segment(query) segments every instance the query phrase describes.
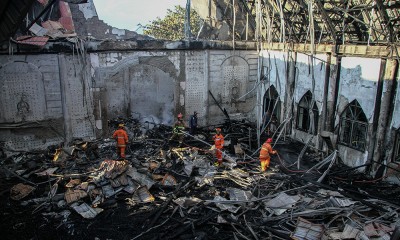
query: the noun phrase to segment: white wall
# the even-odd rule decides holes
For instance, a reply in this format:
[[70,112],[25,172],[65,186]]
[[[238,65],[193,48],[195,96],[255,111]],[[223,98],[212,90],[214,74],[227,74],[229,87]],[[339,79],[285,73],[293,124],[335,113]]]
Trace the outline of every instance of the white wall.
[[323,105],[324,84],[325,80],[326,64],[327,56],[320,54],[315,55],[314,62],[314,91],[313,88],[313,81],[311,69],[312,60],[310,56],[303,54],[297,53],[296,69],[295,90],[294,100],[297,105],[301,99],[308,90],[313,94],[315,100],[320,114],[321,113]]
[[392,121],[390,127],[393,128],[397,129],[400,128],[400,71],[398,71],[397,80],[397,88],[396,92],[394,108]]
[[[200,125],[223,124],[225,117],[209,94],[210,89],[221,107],[226,109],[232,119],[248,117],[255,122],[256,106],[256,83],[259,56],[256,51],[209,50],[172,51],[158,51],[106,52],[90,53],[87,58],[65,54],[53,55],[30,55],[0,56],[0,63],[4,70],[8,63],[18,61],[33,65],[40,73],[44,86],[40,94],[44,96],[47,109],[43,116],[47,119],[58,119],[61,135],[43,136],[48,145],[55,140],[61,140],[65,137],[94,137],[93,131],[102,129],[105,120],[124,114],[129,110],[143,106],[153,112],[159,123],[172,123],[175,119],[175,114],[182,112],[186,119],[195,111],[199,112]],[[343,57],[340,72],[337,109],[335,119],[335,125],[337,130],[340,115],[348,103],[357,98],[371,126],[373,119],[381,60],[355,57]],[[309,89],[313,93],[320,113],[323,111],[326,54],[317,54],[314,65],[315,88],[313,92],[312,77],[309,68],[310,63],[307,55],[298,53],[297,58],[294,91],[295,111],[300,100]],[[267,79],[263,88],[267,90],[269,86],[274,85],[279,94],[282,108],[286,107],[287,73],[287,53],[278,51],[263,51],[260,55]],[[350,166],[365,164],[369,151],[362,152],[339,145],[339,156]],[[4,137],[12,140],[14,145],[22,148],[43,146],[43,139],[27,134],[23,141],[9,132],[2,131]],[[400,128],[400,84],[398,83],[391,128]],[[293,136],[298,139],[306,140],[312,135],[293,129]],[[134,90],[140,88],[140,81],[149,88],[143,88],[147,95],[142,98],[134,98],[140,93]],[[165,99],[171,99],[172,95],[174,106],[159,108],[160,105],[166,106]],[[18,102],[15,98],[2,102],[2,106]],[[4,108],[0,113],[0,120],[5,113]],[[163,90],[168,90],[168,96],[164,94]],[[3,79],[9,76],[3,72]],[[110,116],[105,115],[108,110]]]
[[[258,56],[256,51],[221,51],[211,50],[209,53],[209,58],[208,62],[209,66],[209,89],[220,104],[222,108],[225,108],[232,118],[236,118],[253,116],[255,109],[255,92],[253,88],[257,78]],[[208,112],[209,116],[208,120],[210,124],[216,124],[223,123],[225,117],[224,115],[215,103],[211,96],[208,96],[208,103],[209,108]],[[231,98],[229,95],[234,87],[237,91]]]
[[[326,69],[326,64],[327,56],[324,54],[316,54],[313,59],[308,55],[297,53],[296,68],[295,89],[294,91],[295,111],[295,116],[293,116],[294,121],[293,138],[306,142],[314,135],[295,129],[297,118],[298,104],[307,91],[311,92],[317,105],[320,119],[323,107],[324,99],[323,100]],[[312,140],[312,144],[316,147],[318,143],[320,138],[315,137]]]
[[[356,99],[362,108],[370,124],[368,133],[369,132],[372,125],[375,106],[375,100],[377,91],[381,61],[380,59],[376,59],[353,57],[343,57],[341,64],[340,81],[338,99],[335,122],[335,127],[338,128],[339,120],[340,116],[349,103]],[[338,145],[339,155],[345,164],[351,166],[358,166],[366,163],[369,153],[367,148],[364,152],[358,151],[342,145]],[[370,136],[369,135],[367,139],[368,144],[370,140]]]
[[[357,99],[365,114],[370,123],[372,123],[375,104],[375,98],[377,91],[381,60],[379,59],[375,59],[355,57],[343,57],[341,62],[340,83],[339,89],[338,114],[341,114],[347,104]],[[338,124],[339,116],[336,116],[336,124]]]
[[[106,105],[108,114],[107,118],[111,119],[120,116],[126,117],[128,113],[135,117],[140,117],[142,121],[153,121],[157,124],[161,123],[171,125],[176,118],[174,108],[184,107],[184,94],[185,86],[184,82],[180,82],[181,67],[180,52],[176,51],[167,52],[163,51],[152,52],[150,51],[142,51],[138,52],[98,53],[91,53],[90,58],[93,62],[94,69],[91,73],[95,81],[94,87],[105,92],[106,97],[98,100],[95,104],[100,105]],[[184,113],[184,110],[179,109],[177,111]],[[102,118],[105,116],[97,116],[97,118]]]
[[270,86],[273,85],[277,91],[279,95],[280,101],[283,102],[285,97],[286,87],[286,75],[287,53],[278,51],[264,51],[260,53],[263,58],[264,73],[267,77],[267,79],[264,90],[267,91]]

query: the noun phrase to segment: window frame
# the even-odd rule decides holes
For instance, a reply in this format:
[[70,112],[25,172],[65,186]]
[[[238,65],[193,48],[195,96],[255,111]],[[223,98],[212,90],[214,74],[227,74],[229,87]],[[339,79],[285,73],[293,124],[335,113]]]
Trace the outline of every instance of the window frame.
[[[265,91],[263,99],[263,116],[268,112],[266,111],[270,111],[271,115],[271,117],[275,114],[276,119],[279,121],[280,117],[281,105],[279,94],[273,84]],[[272,108],[269,108],[269,106],[273,106],[275,105],[274,111],[272,112],[271,113]],[[267,103],[268,101],[268,105]]]
[[309,91],[307,91],[300,100],[298,104],[297,116],[296,121],[296,129],[313,135],[317,135],[318,131],[319,111],[315,101],[313,102],[312,107],[313,114],[314,120],[314,128],[315,128],[313,132],[310,132],[310,124],[311,120],[310,111],[310,104],[312,100],[312,93]]
[[365,114],[361,107],[357,101],[352,101],[354,102],[349,103],[345,109],[340,116],[339,121],[339,129],[338,144],[363,152],[367,149],[368,129],[368,122],[366,118]]

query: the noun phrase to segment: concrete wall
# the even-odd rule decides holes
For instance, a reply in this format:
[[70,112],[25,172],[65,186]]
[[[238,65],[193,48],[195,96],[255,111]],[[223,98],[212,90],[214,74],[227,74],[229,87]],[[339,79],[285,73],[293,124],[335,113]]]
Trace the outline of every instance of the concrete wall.
[[[2,134],[0,140],[5,142],[6,147],[11,150],[24,150],[41,148],[70,141],[77,138],[90,139],[96,137],[109,137],[108,120],[119,116],[139,118],[143,121],[172,125],[178,113],[183,113],[186,120],[196,110],[199,114],[199,125],[222,124],[226,118],[216,103],[227,111],[233,120],[254,115],[255,92],[250,91],[254,86],[257,76],[257,51],[197,50],[177,51],[131,51],[95,52],[88,54],[55,54],[0,56],[2,88],[0,120]],[[209,91],[215,96],[217,103],[210,97]]]
[[179,100],[184,98],[184,85],[179,83],[185,79],[181,76],[180,65],[185,52],[152,52],[145,51],[141,52],[101,53],[92,53],[90,56],[94,70],[91,75],[94,79],[94,88],[98,91],[95,101],[95,108],[103,111],[96,111],[95,118],[98,123],[97,130],[107,131],[107,120],[121,116],[125,118],[131,116],[146,121],[171,125],[174,121],[175,112],[184,111],[184,102]]
[[42,148],[62,140],[64,136],[63,128],[62,107],[61,101],[62,97],[60,86],[60,80],[57,55],[39,55],[24,56],[0,56],[0,86],[1,90],[0,99],[0,141],[5,145],[5,149],[15,151],[29,149]]
[[400,71],[397,72],[396,81],[397,81],[396,92],[394,103],[394,107],[393,116],[392,120],[390,124],[390,127],[394,129],[399,129],[400,127],[400,86],[399,82],[400,80]]
[[284,117],[284,109],[282,106],[285,99],[286,85],[287,87],[286,81],[287,75],[286,77],[287,69],[287,60],[288,58],[286,52],[272,51],[263,51],[261,53],[264,70],[263,68],[263,73],[265,77],[265,82],[262,86],[263,98],[272,85],[276,90],[279,96],[281,106],[278,122],[282,121]]
[[182,85],[185,91],[185,95],[180,95],[180,104],[184,104],[185,108],[184,114],[186,113],[185,119],[189,119],[190,115],[194,113],[194,111],[198,111],[198,122],[201,126],[207,124],[207,119],[209,107],[208,103],[209,93],[208,94],[209,86],[209,61],[210,51],[189,51],[185,53],[186,63],[184,67],[185,69],[186,81],[182,83]]
[[[314,58],[309,55],[301,54],[297,54],[296,65],[295,89],[294,94],[294,105],[295,103],[293,118],[293,132],[292,136],[297,139],[307,142],[310,137],[313,137],[312,142],[316,147],[320,139],[310,134],[300,130],[296,129],[297,113],[298,109],[298,105],[303,96],[309,91],[311,92],[318,108],[319,115],[319,119],[321,119],[322,112],[324,100],[324,88],[326,65],[327,56],[320,54],[315,55]],[[319,122],[318,127],[322,124]]]
[[[366,116],[369,124],[368,128],[367,143],[370,143],[370,139],[372,134],[372,126],[375,107],[375,101],[377,93],[378,83],[381,65],[381,59],[373,59],[353,57],[344,57],[341,61],[340,80],[338,100],[336,110],[335,124],[336,130],[339,126],[339,120],[340,116],[345,109],[353,100],[357,100]],[[350,166],[358,166],[366,163],[368,159],[368,155],[371,149],[367,149],[363,152],[338,144],[339,151],[339,155],[346,164]]]
[[[277,80],[279,79],[282,86],[282,91],[286,92],[286,96],[279,94],[284,108],[289,110],[286,115],[282,115],[280,122],[292,118],[291,136],[295,139],[305,142],[314,135],[296,129],[296,122],[298,103],[308,90],[313,93],[319,113],[318,135],[313,138],[311,143],[315,147],[326,150],[326,144],[319,135],[323,132],[330,132],[331,140],[337,147],[341,160],[349,166],[359,166],[368,162],[377,161],[391,161],[391,152],[393,148],[395,131],[399,126],[399,103],[400,99],[398,96],[399,86],[393,90],[393,72],[398,73],[395,62],[378,59],[355,57],[339,57],[322,54],[315,55],[314,61],[314,83],[312,78],[310,57],[304,54],[297,53],[292,61],[287,61],[288,57],[286,52],[272,51],[265,51],[261,53],[264,60],[263,65],[267,74],[267,82],[263,88],[263,92],[271,85],[278,86]],[[339,119],[345,109],[352,100],[357,100],[361,106],[368,120],[367,146],[364,152],[336,143],[339,132]],[[295,73],[291,77],[290,62],[295,62]],[[390,102],[393,102],[393,111],[390,110]],[[294,101],[293,110],[291,101],[292,97]],[[387,129],[386,134],[381,128]],[[385,121],[389,123],[386,128]],[[382,143],[386,137],[385,145]],[[332,117],[332,128],[330,123]],[[375,171],[376,167],[370,170]]]
[[93,114],[93,108],[94,100],[92,91],[93,83],[89,73],[91,64],[87,55],[73,54],[75,55],[65,54],[60,54],[58,57],[61,85],[61,90],[64,94],[62,99],[66,141],[68,142],[73,139],[91,139],[95,137],[95,124]]
[[105,129],[106,120],[120,116],[126,117],[130,116],[150,119],[157,124],[162,123],[168,125],[172,125],[178,113],[182,113],[187,120],[194,111],[197,111],[200,125],[223,123],[225,118],[223,113],[210,95],[209,91],[213,94],[219,105],[227,111],[232,117],[244,117],[252,113],[254,102],[254,93],[240,99],[239,98],[247,93],[254,84],[257,76],[257,57],[256,52],[246,51],[159,51],[155,52],[147,51],[140,52],[108,53],[91,53],[90,58],[94,68],[93,77],[95,81],[94,88],[97,89],[99,98],[95,100],[95,108],[100,110],[101,106],[106,106],[103,111],[94,111],[103,115],[95,115],[97,123],[101,122],[97,128]]
[[82,77],[82,73],[86,70],[86,65],[75,56],[48,54],[41,55],[28,55],[0,56],[0,79],[1,85],[0,108],[0,141],[4,144],[6,151],[24,151],[32,149],[43,149],[49,146],[76,138],[87,138],[94,137],[93,127],[90,123],[93,118],[90,96],[90,88]]
[[[250,91],[251,91],[257,79],[257,61],[258,57],[256,51],[218,51],[214,50],[209,53],[209,89],[221,107],[229,113],[233,119],[254,115],[255,91],[251,92],[244,97],[243,96]],[[209,109],[208,114],[208,123],[221,123],[224,121],[225,117],[210,95],[208,98],[208,105]]]
[[[399,66],[397,64],[397,75],[395,75],[395,79],[393,81],[394,87],[394,92],[393,111],[391,115],[392,117],[386,132],[386,142],[385,149],[387,154],[386,154],[384,163],[388,164],[393,169],[387,169],[386,173],[388,177],[387,180],[395,183],[399,184],[400,180],[400,173],[398,172],[400,169],[400,162],[393,162],[393,155],[394,148],[393,144],[396,144],[396,135],[400,130],[400,75],[400,71],[398,71]],[[397,171],[393,170],[397,168]]]
[[[77,138],[109,137],[108,120],[119,116],[139,118],[143,121],[172,125],[178,113],[183,113],[186,120],[196,110],[199,114],[200,125],[211,125],[223,123],[226,117],[220,108],[225,109],[231,119],[247,118],[256,122],[256,107],[263,103],[257,104],[257,91],[261,91],[259,101],[263,101],[264,93],[273,85],[277,91],[281,105],[279,123],[288,119],[292,121],[287,133],[297,140],[307,141],[312,135],[295,129],[295,123],[298,103],[307,91],[312,92],[318,108],[320,118],[318,132],[329,131],[334,136],[338,134],[340,116],[349,103],[355,99],[359,102],[368,120],[368,146],[364,152],[338,144],[339,157],[349,166],[358,166],[371,161],[390,161],[395,131],[400,127],[399,84],[394,84],[395,77],[399,77],[398,68],[395,61],[390,60],[355,57],[339,57],[322,54],[314,55],[314,82],[311,73],[311,64],[309,56],[299,53],[266,50],[260,53],[260,59],[256,50],[217,50],[203,49],[139,50],[131,51],[127,49],[109,51],[93,51],[88,54],[48,54],[0,56],[0,79],[1,83],[0,110],[0,140],[11,150],[23,150],[44,147]],[[264,75],[264,81],[257,86],[258,66],[259,59],[262,67],[260,73]],[[319,136],[312,140],[315,147],[325,149]],[[331,127],[329,123],[331,118],[335,118]]]

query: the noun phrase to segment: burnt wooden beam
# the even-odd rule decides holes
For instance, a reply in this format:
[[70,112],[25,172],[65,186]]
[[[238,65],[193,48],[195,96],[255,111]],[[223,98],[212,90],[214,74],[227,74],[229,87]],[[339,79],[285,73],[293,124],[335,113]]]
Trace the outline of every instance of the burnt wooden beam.
[[331,35],[334,43],[336,43],[336,38],[337,40],[335,28],[324,8],[324,7],[320,1],[321,0],[316,0],[315,2],[317,6],[319,11],[320,11],[322,19],[323,19],[327,27],[327,28]]
[[[293,29],[293,24],[291,20],[292,19],[288,17],[287,14],[286,15],[283,9],[284,19],[286,23],[287,22],[289,23],[287,24],[286,25],[288,29],[290,34],[295,37],[297,42],[300,40],[296,37],[296,32],[294,28]],[[285,7],[283,4],[283,8],[284,10],[285,8]]]
[[[247,0],[242,0],[239,2],[241,2],[247,14],[250,14],[248,15],[252,16],[252,11],[249,7],[245,1]],[[254,32],[256,27],[256,25],[255,27],[254,18],[252,18],[250,19],[249,17],[249,23],[253,29]],[[241,5],[239,4],[238,4],[239,6]]]
[[362,29],[364,26],[364,28],[367,26],[365,25],[361,25],[359,22],[353,21],[352,24],[354,28],[355,32],[355,33],[357,36],[359,41],[364,41],[368,40],[364,38],[366,33],[367,33],[367,30],[366,29]]
[[[296,33],[292,27],[292,23],[286,15],[284,11],[285,10],[282,10],[283,20],[288,23],[284,27],[289,31],[287,32],[298,39],[295,40],[299,41],[300,40],[296,37]],[[264,0],[261,2],[265,5],[269,4],[268,5],[274,12],[280,16],[280,10],[276,5],[275,3],[270,0]],[[279,31],[279,35],[283,34],[278,29],[277,27],[276,31]],[[284,9],[284,5],[283,4],[282,9]],[[281,24],[279,24],[279,29],[281,26]],[[279,16],[279,21],[280,19],[280,17]],[[285,37],[284,35],[283,37]]]
[[388,39],[392,44],[394,41],[394,36],[393,27],[391,23],[388,15],[382,1],[380,0],[375,0],[376,3],[378,7],[378,11],[381,17],[382,17],[387,28],[389,33]]
[[[279,11],[277,10],[275,5],[269,0],[263,0],[260,2],[264,5],[265,9],[267,5],[268,5],[270,9],[274,12],[276,13],[274,14],[278,14],[277,16],[279,16],[279,15]],[[273,32],[277,33],[277,34],[278,40],[280,35],[281,35],[281,30],[280,32],[281,25],[280,27],[281,22],[279,21],[273,21],[273,23],[277,25],[277,27],[273,29]],[[279,22],[279,26],[278,24]]]
[[[305,186],[306,181],[307,182],[319,187],[333,191],[337,191],[343,195],[344,196],[349,198],[360,202],[367,206],[380,211],[385,212],[390,212],[390,210],[384,208],[380,205],[365,200],[369,198],[369,196],[364,194],[364,193],[357,191],[352,191],[349,189],[344,190],[340,188],[337,186],[332,186],[308,179],[295,176],[293,176],[294,180],[299,183],[303,182]],[[358,195],[351,194],[354,193]]]
[[34,24],[51,8],[51,7],[58,1],[54,0],[53,1],[47,4],[47,5],[37,17],[25,28],[25,31],[28,31],[33,25]]

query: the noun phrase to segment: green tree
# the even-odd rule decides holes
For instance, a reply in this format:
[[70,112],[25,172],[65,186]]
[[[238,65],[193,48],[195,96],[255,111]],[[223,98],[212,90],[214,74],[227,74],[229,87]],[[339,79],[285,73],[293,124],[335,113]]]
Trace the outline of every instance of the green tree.
[[[177,7],[176,5],[174,10],[168,9],[166,15],[164,19],[157,17],[157,19],[152,21],[144,26],[142,27],[144,28],[143,33],[147,35],[151,36],[157,39],[174,40],[179,40],[184,39],[184,32],[185,14],[186,10],[182,7],[178,5]],[[190,25],[192,34],[196,35],[200,29],[202,21],[199,15],[194,11],[196,10],[191,10],[190,15]]]

